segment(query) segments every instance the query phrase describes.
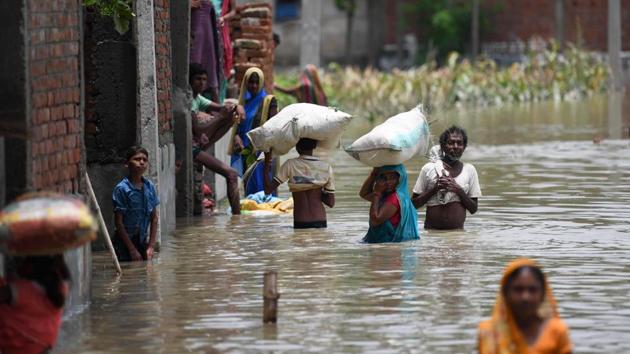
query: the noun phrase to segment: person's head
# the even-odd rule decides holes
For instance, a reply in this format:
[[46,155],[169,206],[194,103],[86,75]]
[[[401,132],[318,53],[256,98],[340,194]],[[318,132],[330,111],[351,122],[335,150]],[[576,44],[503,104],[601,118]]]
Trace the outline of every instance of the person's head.
[[204,89],[208,80],[208,76],[207,72],[200,64],[196,63],[191,63],[189,67],[189,83],[195,95],[201,93]]
[[277,46],[279,46],[281,42],[279,34],[274,32],[273,35],[274,50]]
[[385,183],[385,193],[391,193],[395,192],[400,180],[400,176],[397,171],[389,170],[384,170],[379,173],[377,177],[377,182]]
[[296,145],[296,149],[299,154],[310,153],[315,149],[317,145],[317,141],[313,139],[305,138],[301,138]]
[[444,131],[440,136],[440,146],[446,160],[451,162],[458,161],[461,157],[467,146],[468,137],[465,130],[457,126],[454,125]]
[[125,165],[128,167],[130,175],[141,175],[145,172],[148,167],[148,151],[141,146],[133,146],[128,149],[126,156],[126,161]]
[[63,290],[63,281],[70,281],[70,273],[66,265],[62,255],[52,255],[48,256],[33,256],[15,257],[13,261],[15,265],[17,274],[20,278],[34,281],[41,285],[45,290],[47,296],[54,306],[58,308],[62,308],[65,302],[65,293]]
[[539,309],[544,301],[546,294],[546,279],[541,269],[537,265],[524,265],[504,274],[501,290],[507,306],[516,320],[528,320],[535,319],[539,314]]
[[255,95],[259,92],[260,88],[260,78],[259,74],[254,72],[249,77],[247,83],[247,89],[251,95]]

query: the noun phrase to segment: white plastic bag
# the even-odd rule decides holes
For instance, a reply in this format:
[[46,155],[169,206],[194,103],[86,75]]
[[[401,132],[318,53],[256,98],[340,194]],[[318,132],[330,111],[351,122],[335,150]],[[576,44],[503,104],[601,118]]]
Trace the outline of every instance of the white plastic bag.
[[402,163],[410,159],[419,152],[425,153],[429,144],[429,127],[425,117],[420,108],[421,107],[417,107],[407,112],[401,113],[390,118],[381,124],[376,126],[368,133],[358,139],[349,146],[345,148],[346,152],[359,161],[367,165],[374,167],[380,167],[386,165],[394,165]]
[[334,108],[305,103],[290,104],[280,111],[277,115],[270,119],[262,126],[252,130],[247,134],[254,148],[261,151],[267,151],[272,147],[274,155],[284,155],[302,138],[310,138],[318,141],[317,148],[332,149],[340,146],[340,137],[352,118],[350,114],[338,110]]

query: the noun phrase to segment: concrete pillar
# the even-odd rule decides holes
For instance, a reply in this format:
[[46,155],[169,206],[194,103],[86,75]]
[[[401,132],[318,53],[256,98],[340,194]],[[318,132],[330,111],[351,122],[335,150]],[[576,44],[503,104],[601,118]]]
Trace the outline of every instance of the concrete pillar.
[[384,43],[384,32],[381,27],[373,24],[385,23],[385,0],[369,0],[368,3],[367,13],[368,21],[368,34],[366,38],[368,51],[368,65],[374,67],[378,67],[378,58],[382,47]]
[[607,42],[609,62],[611,69],[611,75],[613,88],[618,89],[622,88],[623,84],[621,57],[621,11],[620,0],[608,0],[608,29]]
[[472,2],[471,37],[471,57],[474,61],[479,52],[479,47],[480,43],[479,42],[480,38],[479,33],[480,32],[479,25],[479,0],[473,0]]
[[[156,188],[160,188],[159,172],[161,168],[161,161],[158,131],[157,93],[156,76],[155,42],[154,35],[154,17],[153,0],[135,1],[135,19],[134,34],[137,51],[137,123],[136,142],[146,148],[149,154],[149,168],[145,176],[155,184]],[[159,213],[170,212],[164,208],[164,204],[161,203]],[[157,236],[159,244],[161,232],[161,226],[159,222]]]
[[172,58],[171,56],[173,97],[174,139],[178,158],[181,162],[181,166],[176,176],[176,187],[177,191],[176,204],[176,216],[191,216],[193,212],[193,172],[192,149],[191,105],[192,93],[189,87],[188,78],[190,30],[190,6],[189,1],[170,1],[171,38]]
[[300,66],[303,67],[308,64],[312,64],[319,67],[321,63],[321,25],[322,5],[323,1],[319,0],[302,0],[301,5],[301,23]]
[[554,12],[555,18],[555,38],[558,44],[561,51],[565,50],[564,49],[564,0],[555,0]]
[[620,139],[624,138],[623,119],[623,104],[624,92],[612,92],[607,95],[607,115],[608,137],[610,139]]

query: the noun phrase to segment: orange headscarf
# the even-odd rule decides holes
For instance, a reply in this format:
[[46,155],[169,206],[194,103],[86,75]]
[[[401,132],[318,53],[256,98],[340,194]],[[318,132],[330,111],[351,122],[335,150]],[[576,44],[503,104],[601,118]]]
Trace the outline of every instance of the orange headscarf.
[[[534,261],[527,259],[517,259],[509,264],[504,271],[496,301],[490,320],[482,322],[479,327],[479,352],[482,354],[517,354],[528,353],[529,349],[527,342],[520,332],[514,319],[513,315],[507,305],[503,293],[503,289],[510,275],[520,268],[527,266],[540,269],[541,267]],[[546,319],[554,317],[558,317],[556,302],[548,282],[545,280],[545,297],[538,311],[541,318]]]

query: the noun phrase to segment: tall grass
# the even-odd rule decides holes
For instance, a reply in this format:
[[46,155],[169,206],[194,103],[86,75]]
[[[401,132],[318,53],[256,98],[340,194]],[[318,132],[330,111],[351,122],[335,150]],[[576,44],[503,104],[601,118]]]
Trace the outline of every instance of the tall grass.
[[[545,50],[528,53],[525,61],[502,68],[490,59],[480,59],[473,63],[466,59],[461,59],[457,53],[452,53],[443,67],[437,67],[435,63],[428,63],[413,69],[384,72],[368,68],[364,70],[331,64],[321,77],[330,105],[373,121],[378,117],[386,117],[422,104],[432,110],[463,106],[480,106],[499,105],[512,102],[524,102],[550,100],[572,100],[607,91],[609,72],[607,64],[600,56],[569,46],[562,55],[552,42]],[[296,81],[283,74],[277,76],[278,83],[286,86]],[[279,93],[281,106],[291,103],[291,99]]]

